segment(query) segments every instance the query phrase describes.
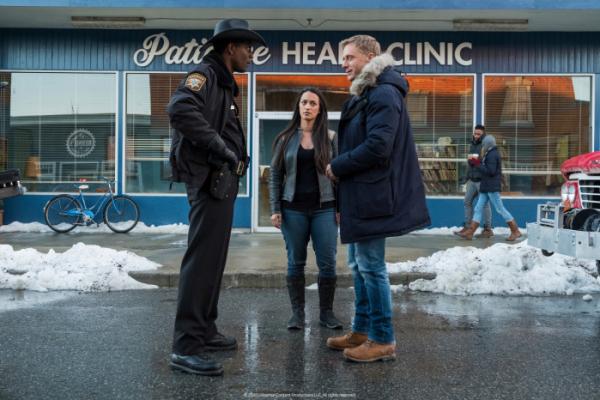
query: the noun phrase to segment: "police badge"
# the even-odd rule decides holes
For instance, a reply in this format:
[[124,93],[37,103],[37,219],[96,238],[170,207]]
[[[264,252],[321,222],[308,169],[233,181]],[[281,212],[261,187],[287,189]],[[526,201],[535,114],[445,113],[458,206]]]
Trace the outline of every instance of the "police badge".
[[199,73],[191,73],[187,78],[185,82],[185,86],[191,90],[198,93],[205,83],[207,78],[203,75]]

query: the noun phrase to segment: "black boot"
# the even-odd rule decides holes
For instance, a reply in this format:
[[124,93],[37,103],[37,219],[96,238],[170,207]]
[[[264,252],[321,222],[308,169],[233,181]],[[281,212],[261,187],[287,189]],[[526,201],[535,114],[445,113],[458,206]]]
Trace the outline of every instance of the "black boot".
[[336,318],[332,310],[333,306],[337,277],[329,278],[318,277],[318,286],[320,305],[320,323],[321,325],[331,329],[341,329],[343,326],[341,322]]
[[287,329],[302,329],[305,324],[305,314],[304,310],[305,304],[305,276],[295,277],[291,277],[287,276],[287,286],[293,313],[287,324]]

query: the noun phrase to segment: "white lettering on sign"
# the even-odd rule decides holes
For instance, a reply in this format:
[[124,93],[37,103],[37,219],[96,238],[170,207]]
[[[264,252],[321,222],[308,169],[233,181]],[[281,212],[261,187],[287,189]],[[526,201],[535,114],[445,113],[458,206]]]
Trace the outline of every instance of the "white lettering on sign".
[[[441,42],[434,44],[427,42],[393,42],[387,46],[385,51],[393,56],[396,61],[396,65],[417,66],[422,65],[429,65],[433,62],[443,66],[450,66],[456,64],[463,66],[472,66],[471,52],[473,47],[471,42],[463,42],[456,44],[449,42]],[[164,57],[165,64],[199,64],[209,48],[201,49],[208,39],[203,38],[199,41],[193,38],[181,46],[171,45],[166,33],[162,32],[145,37],[141,48],[136,50],[133,54],[133,62],[140,67],[147,67],[159,57]],[[330,41],[326,41],[321,45],[316,42],[292,42],[282,41],[281,46],[281,65],[308,65],[341,65],[342,49],[339,43],[336,50]],[[254,65],[263,65],[271,59],[271,53],[268,47],[261,46],[255,50],[253,60]]]
[[464,66],[468,66],[472,65],[471,55],[464,50],[472,50],[472,42],[463,42],[454,47],[454,43],[448,42],[440,42],[437,47],[428,42],[417,42],[414,47],[410,42],[394,42],[387,47],[386,52],[392,55],[396,61],[396,65],[430,65],[433,57],[439,65],[453,65],[455,61],[460,65]]

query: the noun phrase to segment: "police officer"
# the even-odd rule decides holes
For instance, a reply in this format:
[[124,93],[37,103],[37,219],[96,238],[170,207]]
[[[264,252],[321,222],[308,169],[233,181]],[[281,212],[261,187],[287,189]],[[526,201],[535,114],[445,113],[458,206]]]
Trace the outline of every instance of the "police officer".
[[[182,261],[171,360],[170,364],[173,369],[201,375],[222,375],[223,365],[207,356],[206,351],[233,350],[237,348],[237,340],[219,333],[215,324],[221,282],[226,260],[232,224],[234,202],[238,188],[238,180],[246,171],[248,160],[245,136],[238,118],[238,109],[234,99],[239,92],[232,73],[245,71],[252,60],[253,44],[265,45],[264,39],[257,33],[249,29],[247,21],[239,19],[228,19],[217,22],[213,36],[205,45],[205,49],[212,45],[213,49],[194,70],[190,72],[174,93],[168,105],[168,112],[173,130],[170,159],[174,181],[185,183],[190,206],[189,219],[188,247]],[[227,175],[232,176],[233,182],[218,194],[213,190],[221,181],[214,175],[222,172],[224,168],[229,170]]]

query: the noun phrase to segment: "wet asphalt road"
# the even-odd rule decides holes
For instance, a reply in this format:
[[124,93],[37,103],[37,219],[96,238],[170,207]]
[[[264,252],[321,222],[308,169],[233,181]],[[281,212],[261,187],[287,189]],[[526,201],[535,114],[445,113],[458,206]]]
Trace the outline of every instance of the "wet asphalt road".
[[[12,305],[0,308],[0,399],[276,399],[280,398],[427,399],[600,399],[600,304],[596,298],[590,302],[582,301],[581,296],[536,298],[475,296],[459,297],[418,293],[394,294],[394,322],[398,347],[397,362],[363,365],[344,362],[340,353],[328,350],[323,343],[332,331],[317,326],[317,291],[309,291],[307,297],[309,326],[302,332],[288,332],[285,326],[289,311],[286,291],[276,289],[233,289],[222,291],[220,329],[237,337],[240,345],[239,351],[216,354],[226,367],[224,377],[199,377],[171,371],[168,362],[176,290],[162,290],[83,294],[74,293],[56,294],[48,303],[40,293],[0,291],[0,303]],[[353,292],[349,289],[338,290],[336,308],[339,318],[347,322],[351,319]]]

